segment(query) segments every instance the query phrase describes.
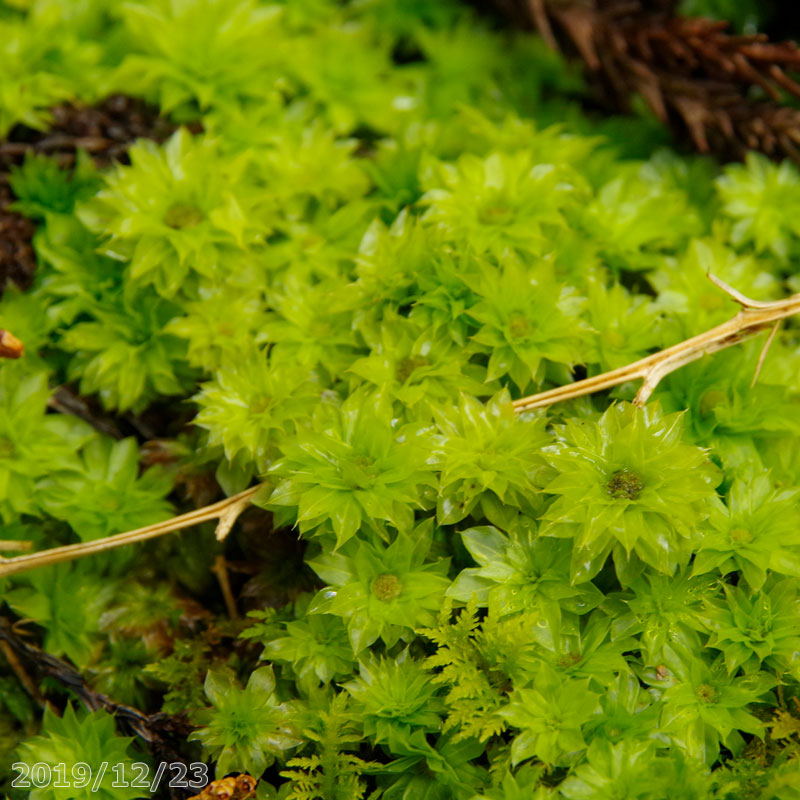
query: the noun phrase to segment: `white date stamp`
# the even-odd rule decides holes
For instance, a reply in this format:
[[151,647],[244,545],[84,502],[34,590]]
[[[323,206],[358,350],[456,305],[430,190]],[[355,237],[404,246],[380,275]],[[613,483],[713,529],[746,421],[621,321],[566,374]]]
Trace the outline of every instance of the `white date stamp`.
[[143,762],[111,763],[103,761],[93,767],[83,761],[69,765],[63,762],[57,764],[17,762],[12,764],[12,770],[19,772],[10,785],[16,788],[43,788],[51,786],[55,788],[88,789],[95,793],[102,788],[140,788],[154,794],[166,778],[168,787],[200,791],[209,783],[208,765],[198,762],[187,764],[180,762],[160,762],[152,773],[149,765]]

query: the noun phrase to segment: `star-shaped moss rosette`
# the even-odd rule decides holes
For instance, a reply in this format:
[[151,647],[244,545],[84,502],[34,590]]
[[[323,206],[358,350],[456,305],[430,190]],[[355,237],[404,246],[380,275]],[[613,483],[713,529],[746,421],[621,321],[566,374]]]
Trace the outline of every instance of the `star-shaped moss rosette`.
[[765,342],[755,338],[735,348],[704,357],[669,375],[657,393],[665,411],[688,409],[686,436],[702,445],[711,447],[723,466],[737,472],[745,462],[760,466],[761,457],[757,452],[765,450],[765,439],[780,440],[775,434],[779,431],[792,435],[800,434],[800,418],[797,413],[793,391],[781,376],[795,373],[792,350],[773,341],[765,369],[753,386],[753,373]]
[[622,797],[632,800],[650,800],[655,797],[664,800],[702,800],[709,797],[711,778],[689,758],[678,751],[665,754],[654,741],[624,740],[613,743],[598,737],[591,742],[586,754],[586,759],[559,787],[560,796],[569,800],[615,800]]
[[[108,69],[103,63],[102,47],[98,41],[89,42],[81,36],[80,26],[65,18],[70,14],[53,13],[56,7],[46,5],[33,8],[29,6],[12,6],[5,10],[0,21],[0,72],[3,76],[3,86],[0,95],[0,137],[5,139],[16,124],[37,130],[45,130],[52,121],[52,106],[78,96],[90,102],[97,98],[99,89],[108,79]],[[30,13],[30,18],[15,13],[24,10]]]
[[229,285],[201,288],[198,293],[198,299],[183,305],[183,314],[174,316],[165,327],[165,332],[185,340],[188,345],[186,357],[190,365],[214,373],[237,364],[244,349],[251,350],[254,344],[261,344],[264,340],[262,329],[267,317],[267,304],[261,287],[246,289]]
[[142,789],[136,787],[136,779],[141,780],[142,755],[132,749],[133,738],[117,736],[114,717],[102,709],[91,713],[77,712],[69,702],[60,718],[49,704],[45,708],[41,734],[26,740],[19,748],[16,754],[25,764],[47,766],[47,775],[52,774],[53,780],[33,789],[28,796],[33,800],[130,800],[141,796]]
[[605,263],[612,268],[632,271],[647,270],[662,262],[664,253],[678,251],[690,237],[702,232],[702,225],[684,190],[661,169],[651,162],[644,166],[631,164],[619,171],[614,179],[602,186],[580,215],[578,224],[597,245]]
[[766,580],[769,571],[800,579],[800,527],[797,522],[800,512],[800,494],[794,489],[775,489],[768,475],[762,474],[735,480],[727,493],[726,503],[716,502],[706,524],[693,564],[693,574],[719,573],[723,576],[738,570],[751,589],[759,590]]
[[539,671],[547,666],[563,679],[572,678],[578,679],[587,678],[594,689],[603,690],[619,675],[628,668],[623,654],[636,649],[639,643],[635,638],[617,634],[612,628],[612,619],[604,611],[597,609],[591,613],[576,619],[573,615],[565,615],[565,619],[553,618],[538,620],[532,628],[532,637],[536,643],[535,656],[540,663]]
[[[425,274],[424,269],[431,269],[431,260],[440,257],[436,245],[438,240],[434,231],[420,222],[419,218],[410,214],[408,208],[404,208],[388,226],[379,218],[374,219],[363,234],[355,261],[356,282],[350,286],[350,292],[360,298],[368,298],[369,304],[365,311],[375,318],[376,312],[386,304],[390,303],[399,307],[415,299],[419,293],[418,282]],[[416,162],[411,173],[416,181]],[[373,163],[369,163],[374,172],[378,167]]]
[[515,765],[534,756],[549,765],[567,765],[577,761],[586,748],[586,742],[582,733],[582,727],[599,712],[599,695],[590,688],[589,680],[579,680],[558,675],[548,667],[542,667],[533,687],[517,688],[510,697],[508,705],[499,712],[509,725],[519,731],[511,746],[511,762]]
[[541,509],[541,498],[538,492],[535,478],[545,465],[538,452],[552,441],[543,415],[516,415],[507,391],[503,391],[484,403],[466,394],[460,394],[458,407],[439,406],[435,412],[437,427],[436,450],[441,472],[439,496],[437,502],[437,521],[441,524],[456,524],[470,515],[478,518],[484,516],[497,526],[504,529],[512,525],[521,510],[534,517]]
[[731,309],[727,297],[707,277],[710,272],[750,298],[761,301],[769,300],[780,295],[780,281],[769,269],[764,260],[748,252],[739,252],[725,242],[712,237],[694,239],[680,257],[675,259],[664,259],[657,269],[648,276],[648,280],[658,293],[654,306],[663,314],[670,314],[682,337],[688,338],[723,322],[730,317]]
[[381,638],[388,648],[400,639],[412,640],[416,628],[434,625],[448,586],[449,559],[434,559],[429,556],[434,526],[429,518],[409,534],[398,534],[390,545],[370,543],[356,538],[336,552],[325,552],[306,563],[329,585],[319,592],[310,605],[309,612],[334,614],[345,619],[353,649],[357,654]]
[[133,437],[117,442],[99,437],[92,440],[79,450],[75,470],[54,473],[38,483],[36,489],[43,499],[42,504],[46,511],[56,518],[67,522],[83,542],[109,535],[124,528],[138,528],[168,518],[172,509],[164,497],[172,490],[173,478],[157,465],[139,475],[139,449]]
[[249,247],[261,243],[270,226],[262,204],[264,195],[254,179],[254,166],[248,153],[230,155],[222,152],[219,144],[205,135],[194,139],[186,129],[179,129],[162,148],[147,140],[141,140],[129,150],[131,166],[118,165],[114,171],[105,175],[106,186],[97,195],[80,206],[76,214],[88,228],[106,238],[101,251],[113,258],[128,262],[129,292],[151,284],[162,296],[171,298],[180,292],[193,299],[202,280],[220,282],[255,278],[247,251]]
[[599,701],[603,712],[588,722],[585,731],[590,741],[599,740],[607,740],[614,744],[625,741],[648,741],[653,730],[657,727],[661,709],[633,672],[629,670],[624,670],[605,686],[606,691]]
[[371,659],[360,663],[358,676],[343,686],[354,701],[354,706],[360,713],[363,723],[365,737],[377,744],[389,745],[392,753],[407,755],[436,755],[426,739],[426,733],[435,733],[441,729],[444,706],[437,685],[431,681],[432,674],[423,663],[411,657],[406,649],[395,659]]
[[293,674],[300,685],[314,690],[321,683],[328,683],[335,679],[342,679],[351,673],[355,659],[346,628],[341,618],[330,614],[307,614],[302,617],[284,623],[284,632],[275,634],[274,638],[266,639],[262,659],[291,665]]
[[[229,108],[245,102],[264,103],[274,91],[271,67],[280,60],[279,6],[259,7],[254,0],[200,0],[196,2],[127,3],[120,9],[129,49],[115,77],[116,84],[159,104],[164,111],[174,111],[182,118],[196,118],[199,109],[218,107]],[[264,41],[270,41],[271,47],[264,47]]]
[[534,528],[506,533],[490,526],[469,529],[460,533],[464,545],[479,566],[462,570],[447,592],[448,596],[466,603],[473,597],[479,606],[486,607],[499,618],[520,612],[537,609],[546,619],[560,619],[562,611],[579,614],[587,613],[599,605],[603,598],[602,594],[590,581],[574,587],[569,581],[570,549],[569,542],[546,537],[538,537]]
[[706,646],[716,648],[723,653],[728,672],[733,675],[741,666],[747,674],[757,672],[763,664],[771,672],[783,673],[795,680],[800,677],[800,603],[796,582],[791,579],[770,579],[761,590],[754,592],[748,587],[723,586],[725,597],[708,602],[700,617],[711,635]]
[[0,520],[9,523],[22,514],[35,514],[38,506],[35,482],[54,472],[72,471],[75,452],[92,438],[93,432],[89,426],[73,417],[57,415],[44,416],[49,394],[46,372],[35,372],[23,376],[5,366],[0,372],[0,488]]
[[743,748],[745,743],[740,731],[762,737],[766,726],[748,708],[758,702],[776,685],[777,681],[773,675],[763,671],[747,675],[729,674],[720,656],[710,664],[677,645],[672,652],[667,648],[666,664],[657,669],[655,681],[647,672],[642,677],[658,691],[659,674],[666,675],[663,684],[664,691],[660,698],[664,705],[661,720],[661,729],[671,737],[673,743],[691,757],[710,764],[718,758],[720,744],[735,752]]
[[81,669],[87,666],[98,656],[100,619],[112,600],[116,585],[107,577],[101,576],[82,565],[59,564],[35,571],[21,579],[14,588],[4,590],[3,599],[20,617],[34,622],[44,628],[43,649],[57,657],[66,656]]
[[288,438],[279,446],[284,456],[270,469],[278,482],[268,501],[270,507],[296,509],[296,521],[301,533],[313,531],[325,522],[332,526],[338,547],[355,535],[362,525],[376,530],[376,521],[387,521],[399,530],[408,532],[414,524],[414,507],[422,508],[423,487],[436,485],[435,473],[430,463],[430,441],[427,428],[421,424],[395,425],[391,405],[385,396],[356,391],[340,406],[321,404],[315,409],[310,428],[301,428],[295,437]]
[[310,415],[319,401],[322,388],[314,383],[315,376],[310,370],[297,365],[276,365],[266,352],[242,341],[239,348],[238,357],[216,371],[214,379],[201,385],[202,391],[194,398],[200,409],[194,423],[207,430],[209,446],[223,446],[226,458],[232,463],[238,458],[246,463],[252,463],[260,470],[265,470],[278,455],[277,444],[295,431],[298,421]]
[[614,633],[616,638],[624,635],[637,637],[644,662],[648,664],[661,664],[665,660],[664,648],[678,641],[684,648],[700,650],[703,645],[699,632],[704,629],[699,616],[703,601],[719,590],[718,582],[711,576],[692,577],[690,569],[671,575],[645,573],[631,581],[625,592],[607,598],[604,608],[615,607]]
[[68,366],[68,377],[77,381],[83,394],[97,393],[104,407],[120,411],[141,411],[159,395],[180,395],[188,391],[193,385],[196,374],[185,361],[186,343],[165,331],[165,324],[174,317],[176,309],[173,304],[158,297],[151,289],[132,300],[118,295],[104,302],[93,303],[85,312],[92,318],[80,317],[78,322],[65,331],[60,343],[62,349],[73,354]]
[[272,667],[260,667],[252,672],[244,689],[240,688],[229,673],[209,669],[204,683],[205,693],[213,707],[197,711],[193,720],[201,726],[188,737],[200,741],[206,751],[216,762],[216,774],[220,777],[233,770],[259,775],[280,755],[302,743],[288,721],[289,705],[280,702],[276,694],[276,683]]
[[455,164],[428,159],[419,167],[425,193],[419,203],[427,208],[423,220],[438,227],[447,238],[458,243],[466,241],[477,252],[490,252],[499,256],[512,248],[525,255],[541,255],[545,241],[554,229],[567,227],[566,211],[576,208],[589,197],[582,176],[562,163],[558,165],[539,163],[531,152],[522,150],[514,153],[493,152],[484,159],[472,154],[462,155]]
[[522,393],[530,383],[541,384],[547,362],[568,365],[587,362],[588,349],[580,340],[590,329],[579,317],[585,301],[571,287],[560,283],[556,277],[552,264],[542,262],[531,268],[512,258],[506,258],[502,269],[487,263],[479,263],[477,270],[464,276],[464,280],[479,300],[465,311],[480,327],[472,337],[475,350],[488,356],[487,381],[508,376]]
[[683,443],[681,414],[663,415],[657,403],[641,409],[625,402],[610,407],[595,424],[577,417],[567,421],[561,433],[561,443],[546,457],[558,474],[544,487],[544,492],[558,496],[543,516],[542,535],[573,538],[571,573],[573,583],[593,578],[611,554],[620,580],[627,584],[646,564],[667,575],[687,563],[699,539],[698,524],[708,516],[715,488],[721,481],[721,472],[710,462],[704,449]]
[[800,200],[800,176],[791,160],[778,165],[770,162],[765,156],[755,152],[749,152],[745,164],[734,164],[727,167],[724,174],[716,180],[718,194],[723,206],[723,214],[734,222],[731,239],[735,245],[751,245],[756,252],[763,254],[772,253],[783,263],[797,251],[799,230],[797,217],[791,212]]
[[272,360],[283,364],[300,365],[318,371],[333,382],[350,366],[362,350],[354,329],[352,315],[348,310],[343,291],[347,284],[339,277],[311,283],[303,276],[290,273],[267,294],[267,301],[271,309],[259,332],[261,339],[273,345]]
[[469,362],[469,354],[456,344],[444,325],[437,327],[419,324],[416,320],[385,312],[380,323],[366,321],[360,327],[360,332],[371,348],[370,355],[356,360],[347,371],[358,377],[353,382],[366,381],[388,391],[391,396],[422,418],[430,415],[433,405],[447,406],[458,391],[477,396],[488,396],[492,391],[492,386],[484,383],[485,369],[479,365]]
[[615,369],[636,361],[661,344],[663,339],[663,325],[657,304],[650,298],[632,293],[620,284],[614,284],[609,287],[601,279],[592,279],[587,282],[587,315],[590,325],[596,332],[593,352],[589,369],[590,374]]

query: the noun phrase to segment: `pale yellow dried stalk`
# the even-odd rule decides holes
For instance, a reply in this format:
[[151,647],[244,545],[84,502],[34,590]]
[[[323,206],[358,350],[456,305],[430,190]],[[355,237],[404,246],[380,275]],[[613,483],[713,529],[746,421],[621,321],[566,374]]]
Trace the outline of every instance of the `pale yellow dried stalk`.
[[175,531],[184,529],[203,522],[218,519],[217,538],[222,540],[230,530],[236,517],[248,506],[253,496],[262,486],[258,485],[216,503],[162,522],[88,542],[62,546],[31,554],[6,559],[0,556],[0,578],[34,568],[58,563],[109,550],[132,543],[154,538]]
[[33,546],[33,542],[30,540],[12,540],[4,539],[0,541],[0,552],[7,552],[16,551],[18,552],[31,550]]
[[[746,297],[714,276],[708,275],[711,280],[742,306],[741,310],[730,320],[706,332],[621,368],[515,401],[514,406],[518,412],[550,405],[596,392],[630,381],[641,380],[642,384],[634,401],[638,405],[643,405],[664,376],[697,359],[738,343],[770,328],[772,332],[763,350],[756,369],[757,376],[778,326],[783,319],[800,313],[800,293],[780,301],[760,302]],[[0,559],[0,578],[38,567],[66,561],[152,538],[214,519],[218,520],[217,539],[225,538],[237,518],[248,505],[262,484],[211,505],[154,525],[114,535],[90,542],[63,546],[32,554]]]
[[547,406],[597,392],[630,381],[641,380],[642,384],[633,402],[642,407],[662,378],[681,367],[706,355],[736,344],[769,328],[773,329],[759,360],[756,370],[756,377],[779,324],[783,319],[800,313],[800,293],[779,301],[759,302],[746,297],[713,275],[709,275],[710,279],[742,306],[741,310],[730,320],[696,336],[625,366],[602,374],[514,401],[514,408],[519,412]]

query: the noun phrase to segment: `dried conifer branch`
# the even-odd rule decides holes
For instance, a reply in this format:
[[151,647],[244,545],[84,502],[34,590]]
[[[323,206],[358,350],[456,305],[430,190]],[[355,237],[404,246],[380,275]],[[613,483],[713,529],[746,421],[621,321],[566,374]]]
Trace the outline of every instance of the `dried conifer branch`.
[[231,587],[227,561],[221,553],[216,558],[211,570],[215,574],[221,590],[228,614],[230,619],[238,619],[239,617],[235,597]]
[[[629,381],[642,380],[642,384],[633,402],[642,407],[663,377],[683,366],[702,357],[736,344],[769,328],[774,328],[767,345],[773,340],[777,323],[786,318],[800,313],[800,293],[779,301],[761,302],[749,299],[714,276],[708,275],[711,280],[742,306],[741,310],[731,319],[703,333],[625,366],[596,376],[520,399],[513,403],[518,412],[547,406],[603,390]],[[767,352],[762,351],[759,368]]]
[[156,524],[106,537],[92,541],[53,548],[35,553],[11,558],[0,558],[0,578],[39,567],[63,562],[156,537],[214,519],[230,520],[229,509],[238,509],[238,514],[242,511],[263,484],[261,484],[213,504]]
[[[800,163],[800,110],[781,104],[786,94],[800,98],[800,84],[790,74],[800,72],[800,48],[793,42],[771,43],[764,34],[732,35],[726,32],[727,22],[678,17],[674,0],[647,2],[637,0],[494,0],[496,6],[516,24],[526,11],[529,22],[551,46],[576,52],[587,67],[588,75],[604,105],[614,111],[628,111],[632,97],[638,93],[660,119],[687,134],[697,150],[740,159],[752,148],[774,157],[788,157]],[[764,98],[753,97],[753,89]]]
[[227,499],[235,501],[229,503],[219,516],[219,519],[215,533],[216,539],[221,542],[227,537],[235,522],[250,504],[252,495],[246,492]]

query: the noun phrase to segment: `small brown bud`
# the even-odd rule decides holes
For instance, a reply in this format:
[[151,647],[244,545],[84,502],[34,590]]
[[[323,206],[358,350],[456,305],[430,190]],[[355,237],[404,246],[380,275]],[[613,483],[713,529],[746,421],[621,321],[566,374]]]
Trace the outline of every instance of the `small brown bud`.
[[258,782],[255,777],[245,774],[241,774],[235,777],[231,776],[210,782],[198,795],[193,796],[188,800],[249,800],[253,795]]
[[216,800],[228,800],[233,797],[236,791],[236,782],[234,777],[228,777],[213,782],[206,788],[210,796]]
[[24,347],[23,343],[7,330],[0,329],[0,357],[13,359],[17,359],[24,354]]
[[237,794],[241,800],[250,796],[254,793],[258,782],[257,779],[250,775],[246,774],[240,774],[236,779]]

